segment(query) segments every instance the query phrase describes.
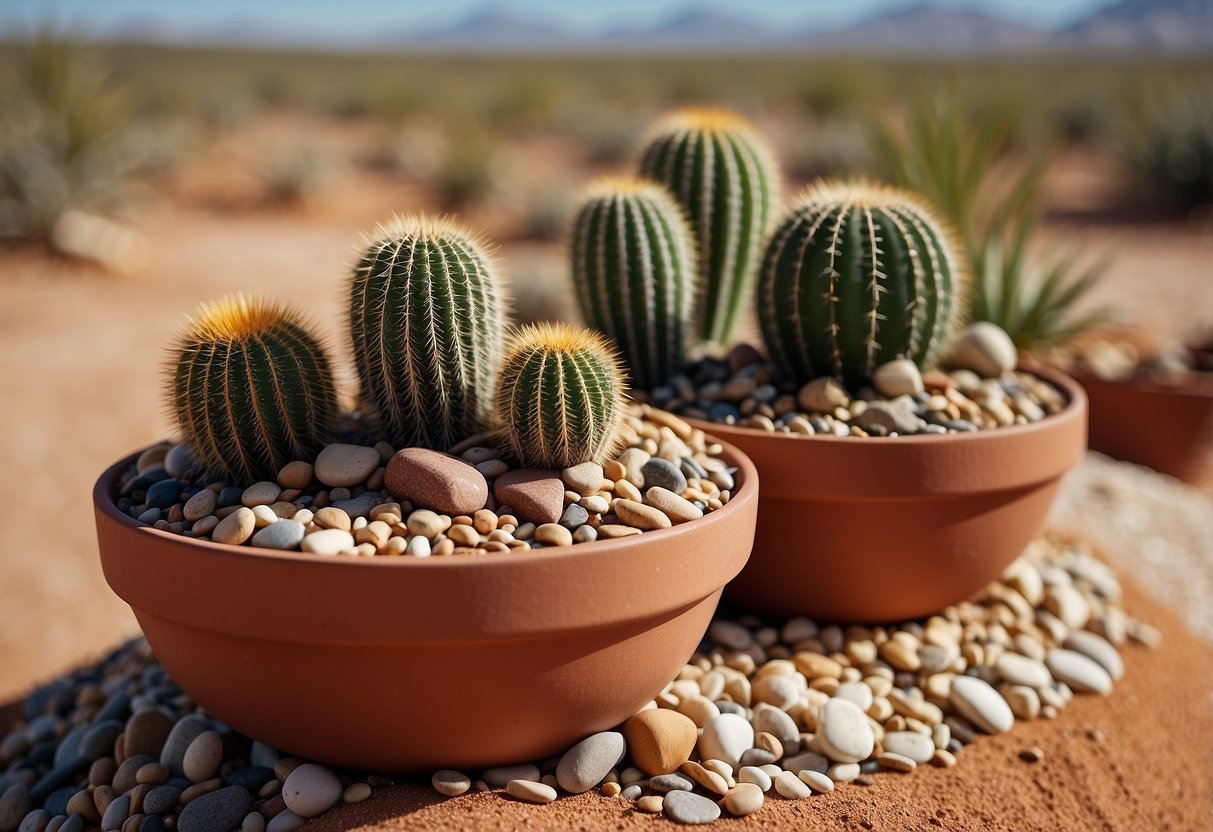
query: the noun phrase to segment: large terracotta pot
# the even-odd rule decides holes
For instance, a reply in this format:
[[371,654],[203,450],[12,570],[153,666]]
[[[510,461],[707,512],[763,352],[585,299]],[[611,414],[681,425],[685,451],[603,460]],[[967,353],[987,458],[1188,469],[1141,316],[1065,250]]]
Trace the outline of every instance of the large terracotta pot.
[[1075,374],[1089,397],[1090,409],[1089,445],[1092,449],[1116,458],[1144,465],[1193,484],[1199,485],[1213,478],[1210,468],[1213,461],[1213,374],[1202,373],[1181,384],[1161,384],[1143,379],[1110,382],[1089,374]]
[[723,456],[738,472],[738,488],[728,505],[693,522],[643,535],[532,553],[442,558],[333,558],[222,545],[155,530],[124,515],[114,504],[118,479],[137,457],[131,456],[108,469],[95,485],[94,498],[102,565],[112,590],[130,604],[155,653],[178,684],[205,708],[239,731],[292,754],[362,770],[409,773],[448,766],[473,768],[535,759],[561,750],[587,734],[616,726],[661,691],[698,647],[726,582],[739,572],[752,547],[759,481],[752,463],[728,445]]
[[725,591],[730,600],[757,612],[780,615],[806,614],[819,619],[868,622],[892,621],[929,615],[973,594],[999,575],[1018,556],[1043,523],[1064,473],[1079,461],[1085,449],[1087,403],[1081,387],[1060,372],[1031,369],[1063,390],[1069,402],[1062,412],[1032,424],[971,433],[867,439],[826,436],[795,436],[701,422],[695,424],[741,448],[755,463],[763,482],[755,547],[747,566]]

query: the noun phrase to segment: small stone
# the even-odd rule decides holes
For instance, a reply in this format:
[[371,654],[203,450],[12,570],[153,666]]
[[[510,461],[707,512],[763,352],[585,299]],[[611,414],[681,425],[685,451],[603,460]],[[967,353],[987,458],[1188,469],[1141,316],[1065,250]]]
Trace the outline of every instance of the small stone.
[[648,796],[639,797],[636,802],[636,809],[641,812],[652,814],[662,813],[665,799],[660,795],[646,795]]
[[124,750],[128,756],[146,755],[158,759],[169,735],[173,728],[173,720],[159,710],[150,709],[134,713],[127,722],[124,733]]
[[305,490],[311,485],[314,479],[314,465],[305,461],[297,460],[289,463],[279,470],[276,480],[278,485],[284,489],[290,489]]
[[644,531],[670,528],[672,523],[669,517],[658,509],[633,500],[625,499],[616,499],[613,503],[613,509],[621,522],[627,525]]
[[602,466],[592,462],[588,462],[566,468],[561,473],[561,478],[566,486],[583,497],[595,494],[601,489],[604,478],[604,471]]
[[181,481],[175,479],[159,481],[147,489],[145,497],[145,502],[148,508],[156,508],[167,510],[177,502],[185,486]]
[[242,493],[241,501],[244,506],[252,508],[261,505],[270,505],[277,501],[283,490],[276,483],[264,481],[254,484],[245,489]]
[[254,811],[245,816],[240,827],[240,832],[265,832],[266,824],[264,816],[259,812]]
[[498,505],[511,507],[521,519],[538,524],[555,523],[560,520],[564,507],[564,483],[554,471],[534,468],[524,468],[506,472],[494,481],[493,493]]
[[257,547],[281,550],[295,550],[304,538],[305,527],[297,521],[283,519],[259,530],[252,538],[252,546]]
[[242,507],[220,520],[211,533],[211,539],[216,542],[231,545],[239,545],[245,543],[252,535],[256,526],[256,516],[252,510],[246,507]]
[[307,819],[300,816],[289,810],[283,810],[270,819],[266,827],[266,832],[294,832],[294,830],[300,829],[306,823]]
[[884,752],[879,754],[875,758],[880,767],[888,770],[905,773],[911,772],[916,769],[917,764],[914,760],[902,755],[891,752]]
[[545,804],[553,802],[557,797],[556,791],[550,786],[543,783],[526,780],[511,780],[506,786],[506,792],[512,797],[525,802],[537,804]]
[[762,807],[764,800],[763,790],[756,784],[741,782],[727,792],[722,802],[725,809],[731,814],[738,817],[746,816],[755,812]]
[[912,435],[918,433],[924,423],[914,414],[910,400],[896,399],[888,402],[880,401],[870,402],[853,424],[869,432],[876,425],[890,432],[895,432],[901,435]]
[[626,722],[623,727],[623,732],[633,763],[644,773],[653,776],[674,772],[689,759],[698,739],[698,729],[690,718],[674,710],[660,708],[641,711]]
[[933,755],[935,750],[935,745],[930,736],[910,731],[896,731],[886,733],[882,741],[882,745],[885,751],[894,753],[910,759],[917,763],[927,763]]
[[372,790],[369,784],[362,782],[352,784],[345,789],[342,796],[342,802],[347,803],[356,803],[363,802],[371,796]]
[[702,517],[704,512],[691,502],[669,490],[659,486],[649,487],[645,494],[645,498],[648,503],[666,515],[673,524],[679,524]]
[[185,504],[183,510],[184,519],[191,522],[196,522],[210,515],[216,509],[217,496],[216,492],[208,488],[204,488],[192,496]]
[[535,529],[534,540],[539,543],[552,546],[568,546],[573,544],[573,534],[566,528],[556,523],[546,523]]
[[916,395],[924,391],[924,380],[918,367],[911,359],[895,359],[877,367],[872,376],[872,384],[881,395],[890,398],[905,395]]
[[322,529],[334,529],[349,532],[352,527],[351,517],[343,510],[331,506],[327,506],[316,511],[313,516],[313,522]]
[[831,698],[820,707],[818,718],[818,731],[816,736],[823,752],[834,761],[848,763],[857,763],[867,759],[871,754],[876,740],[867,716],[857,705],[845,699]]
[[19,782],[11,785],[0,796],[0,832],[14,832],[25,817],[33,809],[28,787],[23,783]]
[[823,794],[834,790],[834,781],[826,774],[809,769],[797,771],[797,777],[815,792]]
[[728,763],[732,768],[737,769],[742,754],[754,745],[754,729],[744,717],[733,714],[721,714],[707,720],[698,741],[698,746],[701,760],[716,759]]
[[355,544],[354,537],[349,532],[338,529],[327,529],[310,533],[302,538],[301,549],[305,552],[328,556],[334,556],[344,551],[354,548]]
[[1066,649],[1054,649],[1049,652],[1046,658],[1046,665],[1054,677],[1059,681],[1064,683],[1077,692],[1087,692],[1105,695],[1110,693],[1113,687],[1113,681],[1107,670],[1096,661],[1077,651]]
[[180,788],[167,785],[162,785],[153,788],[144,795],[143,810],[145,814],[165,814],[171,811],[176,806],[182,792]]
[[178,720],[173,726],[161,750],[159,762],[167,767],[174,776],[184,776],[183,762],[185,754],[189,746],[197,736],[211,729],[209,722],[201,717],[194,715],[188,715]]
[[1036,763],[1040,762],[1044,759],[1045,755],[1044,751],[1038,747],[1033,746],[1024,749],[1019,752],[1019,758],[1025,762],[1032,763]]
[[372,447],[337,443],[324,447],[315,460],[313,473],[316,479],[325,485],[332,487],[351,487],[365,483],[367,479],[380,464],[379,452]]
[[773,781],[776,792],[787,799],[796,800],[808,798],[811,794],[811,788],[792,771],[783,771],[775,777]]
[[[681,772],[687,776],[694,782],[705,789],[717,795],[723,796],[729,789],[728,781],[722,774],[695,761],[688,761],[680,767]],[[707,760],[706,763],[720,764],[719,760]]]
[[92,726],[80,739],[79,752],[81,756],[90,761],[109,755],[113,751],[115,739],[124,731],[124,724],[119,719],[101,721]]
[[1108,674],[1114,682],[1123,677],[1124,669],[1123,660],[1115,647],[1109,642],[1098,634],[1083,629],[1069,634],[1064,644],[1065,648],[1082,654],[1098,663]]
[[571,531],[573,531],[587,524],[589,520],[589,512],[584,508],[577,504],[571,504],[565,507],[564,511],[559,520],[558,523]]
[[17,832],[44,832],[52,817],[52,815],[44,809],[35,809],[26,814],[17,828]]
[[995,670],[1003,680],[1014,685],[1022,685],[1033,688],[1041,688],[1050,686],[1054,680],[1043,663],[1017,653],[1005,651],[998,658],[995,664]]
[[520,764],[516,765],[487,769],[482,772],[482,779],[490,788],[501,788],[506,786],[509,781],[517,779],[530,780],[538,782],[540,778],[540,771],[534,764]]
[[283,785],[281,795],[288,809],[301,817],[309,818],[318,816],[333,806],[341,799],[343,788],[340,781],[334,773],[327,768],[317,764],[308,763],[299,766],[290,773]]
[[125,794],[112,800],[106,808],[102,816],[101,825],[102,832],[116,832],[121,829],[129,814],[131,801],[130,796]]
[[[623,466],[625,473],[624,477],[616,477],[615,481],[625,479],[637,488],[645,487],[643,467],[651,458],[650,454],[641,448],[632,447],[624,450],[617,456],[617,463]],[[611,467],[609,463],[604,469],[604,475],[607,467]]]
[[949,362],[956,368],[971,370],[986,378],[997,378],[1014,369],[1018,360],[1017,348],[1005,330],[990,322],[980,321],[963,330],[952,342]]
[[561,758],[557,767],[556,774],[560,787],[571,794],[580,794],[598,785],[622,758],[626,750],[624,736],[618,732],[604,731],[590,736],[570,748]]
[[688,777],[680,773],[676,772],[652,777],[648,783],[649,790],[663,794],[673,791],[692,791],[696,784]]
[[188,746],[183,759],[183,769],[186,777],[196,783],[205,781],[215,776],[223,759],[223,741],[217,732],[210,730],[199,734]]
[[690,825],[696,825],[710,823],[719,818],[721,809],[718,804],[709,799],[688,791],[674,791],[665,795],[663,802],[663,811],[668,818],[678,823]]
[[431,779],[431,784],[434,789],[445,796],[454,797],[463,794],[471,788],[471,778],[460,772],[452,770],[441,770],[434,773]]
[[652,458],[640,467],[643,478],[642,483],[631,483],[639,488],[661,487],[680,495],[686,490],[687,482],[685,477],[677,465],[667,460],[659,458]]
[[472,466],[457,458],[424,448],[406,448],[393,455],[386,468],[384,484],[397,501],[407,500],[416,506],[429,508],[448,516],[471,515],[477,510],[484,507],[488,499],[488,485],[483,475]]
[[975,677],[969,676],[955,676],[952,681],[950,689],[949,700],[960,714],[986,733],[995,734],[1008,732],[1014,726],[1014,716],[1008,704],[996,690],[987,683]]
[[803,411],[826,414],[832,414],[838,407],[846,408],[850,403],[850,398],[844,387],[834,377],[819,377],[802,386],[797,395],[797,404]]
[[185,806],[177,820],[177,832],[227,832],[239,826],[252,807],[253,798],[244,788],[233,786],[220,789],[196,798]]

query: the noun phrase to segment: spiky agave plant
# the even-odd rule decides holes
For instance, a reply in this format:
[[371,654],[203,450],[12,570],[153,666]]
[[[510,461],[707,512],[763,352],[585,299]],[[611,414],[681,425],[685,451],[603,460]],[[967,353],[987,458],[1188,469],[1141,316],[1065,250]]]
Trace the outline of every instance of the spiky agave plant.
[[510,339],[503,362],[496,395],[496,423],[504,441],[523,465],[559,469],[589,461],[602,462],[617,446],[625,399],[622,370],[613,349],[601,336],[589,330],[562,324],[542,324],[523,327]]
[[572,276],[584,321],[609,336],[621,351],[634,387],[647,390],[664,383],[683,368],[696,279],[693,247],[683,213],[664,188],[645,179],[609,177],[593,182],[585,192],[574,222],[570,248]]
[[757,291],[757,312],[771,360],[783,373],[799,382],[830,374],[854,388],[868,380],[877,366],[897,358],[910,358],[921,366],[929,363],[957,320],[968,275],[963,259],[958,256],[949,226],[934,217],[930,207],[909,192],[863,182],[823,182],[809,188],[772,234],[760,270]]
[[764,236],[771,224],[780,198],[779,173],[769,148],[745,119],[734,113],[716,109],[687,108],[670,113],[655,124],[646,140],[640,162],[641,174],[666,186],[687,212],[699,250],[700,294],[696,301],[699,337],[709,343],[728,344],[749,299]]
[[264,300],[235,295],[203,306],[189,322],[173,348],[168,371],[168,397],[182,439],[206,471],[236,483],[273,478],[283,465],[297,459],[311,459],[331,435],[336,412],[336,392],[325,352],[298,312]]
[[452,220],[412,216],[394,219],[378,228],[366,241],[355,266],[349,288],[349,329],[363,396],[374,406],[386,437],[399,447],[422,446],[443,450],[484,428],[489,413],[505,327],[504,287],[485,248],[474,235]]

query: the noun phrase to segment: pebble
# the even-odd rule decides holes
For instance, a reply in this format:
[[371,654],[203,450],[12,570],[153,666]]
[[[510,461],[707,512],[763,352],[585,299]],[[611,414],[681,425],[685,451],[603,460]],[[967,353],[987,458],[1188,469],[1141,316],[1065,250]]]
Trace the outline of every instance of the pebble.
[[1066,649],[1053,649],[1047,654],[1046,665],[1054,677],[1076,691],[1094,693],[1105,695],[1111,692],[1113,685],[1112,678],[1102,665],[1093,659],[1077,651]]
[[700,760],[716,759],[727,763],[734,769],[738,769],[740,759],[743,753],[754,745],[755,732],[753,726],[744,717],[733,714],[724,713],[707,720],[698,741]]
[[1051,686],[1053,679],[1044,663],[1016,653],[1007,651],[1000,655],[995,664],[995,668],[1000,677],[1011,684],[1027,686],[1033,688],[1041,688]]
[[797,394],[797,403],[804,411],[826,414],[832,413],[838,408],[846,408],[850,403],[850,398],[845,389],[836,379],[827,376],[817,378],[802,386]]
[[300,816],[289,810],[283,810],[270,819],[266,827],[266,832],[292,832],[304,826],[307,819]]
[[639,488],[661,487],[680,495],[686,490],[687,486],[686,478],[677,465],[665,459],[654,457],[645,462],[641,467],[642,483],[632,483]]
[[729,813],[738,817],[749,815],[759,810],[764,802],[764,791],[758,785],[742,782],[729,790],[724,797],[722,804]]
[[281,795],[288,809],[303,818],[309,818],[318,816],[333,806],[341,799],[343,788],[340,781],[334,773],[327,768],[318,764],[306,763],[295,768],[288,776],[283,785]]
[[648,504],[659,510],[675,525],[698,519],[703,516],[703,511],[690,501],[671,491],[659,486],[652,486],[645,493],[645,498]]
[[262,481],[248,487],[242,492],[241,503],[245,506],[251,508],[262,505],[270,505],[276,502],[283,491],[275,482]]
[[916,395],[924,392],[924,382],[919,368],[911,359],[895,359],[877,367],[872,376],[872,384],[881,395],[892,398],[903,395]]
[[240,545],[247,541],[254,532],[256,525],[256,516],[252,510],[246,507],[242,507],[220,520],[211,533],[211,539],[216,542],[233,545]]
[[768,791],[772,786],[772,780],[770,775],[761,768],[757,766],[742,766],[738,771],[736,779],[738,783],[748,783],[756,785],[764,792]]
[[983,320],[969,326],[953,339],[950,350],[950,363],[958,368],[971,370],[984,378],[997,378],[1015,368],[1018,360],[1018,352],[1014,343],[1007,333],[995,324]]
[[949,696],[949,700],[959,713],[983,731],[990,734],[1005,733],[1014,726],[1014,716],[1008,704],[998,692],[986,682],[971,676],[956,676],[952,681]]
[[331,506],[327,506],[314,511],[313,522],[322,529],[334,529],[349,532],[352,527],[351,517],[343,510]]
[[115,741],[124,729],[124,724],[119,720],[113,719],[99,722],[92,726],[80,739],[79,752],[81,756],[90,761],[106,756],[112,753]]
[[638,798],[636,802],[636,809],[641,812],[652,814],[656,814],[663,811],[664,803],[664,798],[660,795],[649,795]]
[[534,540],[539,543],[551,546],[568,546],[573,544],[573,534],[565,527],[553,522],[541,525],[534,531]]
[[336,443],[324,447],[315,460],[313,474],[318,481],[330,487],[351,487],[365,483],[380,464],[379,452],[372,447]]
[[183,770],[186,777],[196,783],[210,779],[218,772],[223,756],[223,742],[218,733],[211,729],[200,734],[189,744],[183,758]]
[[774,778],[774,787],[777,793],[788,799],[797,800],[807,798],[811,795],[811,788],[792,771],[783,771]]
[[146,814],[165,814],[169,812],[175,807],[182,792],[180,788],[162,784],[151,789],[144,795],[143,810]]
[[129,795],[124,794],[112,800],[105,809],[101,822],[101,829],[105,832],[116,832],[121,829],[122,825],[126,820],[130,812],[131,800]]
[[638,712],[623,725],[623,733],[633,764],[646,774],[652,776],[670,773],[687,761],[694,750],[698,737],[698,728],[690,718],[674,710],[658,708]]
[[179,443],[171,447],[167,452],[164,458],[164,467],[166,472],[170,477],[179,478],[186,476],[190,471],[196,468],[196,464],[186,445]]
[[528,803],[545,804],[555,801],[558,793],[550,786],[543,783],[527,780],[510,780],[506,786],[506,792],[514,798]]
[[17,832],[44,832],[52,816],[44,809],[34,809],[25,816],[17,828]]
[[656,776],[650,779],[648,785],[652,791],[663,794],[675,791],[692,791],[695,785],[691,779],[680,773],[672,773]]
[[836,762],[857,763],[870,757],[874,746],[875,738],[867,717],[854,703],[844,699],[832,698],[821,706],[819,713],[817,739],[826,755]]
[[306,461],[296,460],[285,465],[278,473],[276,481],[280,488],[302,490],[307,489],[314,481],[314,466]]
[[368,799],[372,795],[372,790],[369,784],[362,782],[350,784],[344,791],[342,797],[342,802],[347,803],[359,803]]
[[229,832],[239,826],[252,807],[253,798],[244,788],[233,786],[220,789],[198,797],[186,805],[177,818],[177,832]]
[[384,482],[393,497],[452,516],[471,515],[486,504],[488,497],[488,485],[483,475],[472,466],[457,458],[424,448],[406,448],[393,455],[386,468]]
[[1065,648],[1082,654],[1098,663],[1107,673],[1112,680],[1116,681],[1122,678],[1124,673],[1124,666],[1120,654],[1112,644],[1098,634],[1085,630],[1071,632],[1063,644]]
[[876,761],[882,768],[893,771],[907,773],[914,771],[918,764],[912,759],[903,755],[892,752],[882,752],[875,757]]
[[[173,726],[165,741],[160,754],[159,762],[168,768],[173,776],[184,776],[183,761],[189,745],[201,734],[211,729],[210,723],[201,717],[194,715],[188,715],[178,720]],[[123,765],[130,762],[132,758],[128,758]]]
[[304,538],[305,528],[302,523],[289,519],[283,519],[262,528],[253,535],[251,543],[255,547],[282,550],[295,550]]
[[217,496],[216,492],[208,488],[204,488],[189,498],[184,505],[183,510],[184,519],[191,522],[196,522],[212,514],[216,508]]
[[431,778],[431,786],[442,795],[453,797],[466,793],[471,787],[471,780],[469,776],[457,771],[448,769],[435,772]]
[[14,832],[33,807],[28,788],[24,783],[18,782],[8,787],[0,797],[0,832]]
[[520,779],[537,781],[541,779],[540,770],[534,764],[521,764],[487,769],[482,772],[482,780],[491,788],[502,788],[511,780]]
[[1045,755],[1044,751],[1038,747],[1033,746],[1024,749],[1019,752],[1020,759],[1029,763],[1036,763],[1040,762],[1044,759]]
[[605,477],[603,466],[593,462],[587,462],[563,469],[560,474],[563,484],[583,497],[596,494],[601,488]]
[[600,783],[622,758],[626,750],[624,736],[618,732],[604,731],[590,736],[573,746],[561,757],[556,770],[556,776],[560,786],[563,790],[572,794],[580,794],[593,788]]
[[510,470],[496,479],[493,486],[493,495],[498,505],[510,507],[519,515],[538,525],[558,522],[563,514],[565,489],[561,477],[551,470],[531,468]]
[[665,795],[663,802],[663,811],[668,818],[678,823],[692,825],[711,823],[720,817],[721,811],[717,803],[707,798],[688,791],[674,791]]
[[930,736],[910,731],[887,732],[882,740],[882,746],[885,751],[894,753],[910,759],[917,763],[927,763],[932,757],[935,750],[935,744]]
[[614,512],[623,524],[645,531],[668,528],[672,526],[671,518],[658,509],[633,500],[625,499],[616,499],[612,504]]
[[797,771],[797,777],[814,791],[823,794],[833,791],[835,786],[834,781],[826,774],[810,769]]
[[354,537],[349,532],[338,529],[325,529],[308,534],[302,538],[301,547],[302,551],[320,555],[333,556],[347,550],[353,549],[355,545]]

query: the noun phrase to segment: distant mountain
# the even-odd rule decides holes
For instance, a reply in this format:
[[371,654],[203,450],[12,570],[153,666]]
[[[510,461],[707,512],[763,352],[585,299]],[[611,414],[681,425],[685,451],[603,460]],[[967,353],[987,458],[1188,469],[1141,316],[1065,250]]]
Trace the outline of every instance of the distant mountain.
[[737,17],[717,11],[692,8],[651,27],[623,29],[605,33],[603,41],[625,44],[632,48],[648,47],[699,48],[710,46],[715,47],[741,48],[769,44],[780,36],[767,29],[755,26]]
[[413,43],[433,48],[472,47],[507,48],[523,44],[529,48],[553,46],[581,39],[562,27],[519,15],[499,7],[488,7],[451,26],[427,31],[415,28],[390,30],[380,37],[384,42]]
[[1109,48],[1149,48],[1194,49],[1201,47],[1213,48],[1213,0],[1122,0],[1117,4],[1098,11],[1060,33],[1063,38],[1092,47]]
[[887,13],[834,32],[809,34],[808,39],[816,44],[836,48],[891,49],[895,50],[1000,51],[1042,48],[1050,43],[1051,36],[1042,30],[1018,24],[976,10],[956,9],[924,4]]

